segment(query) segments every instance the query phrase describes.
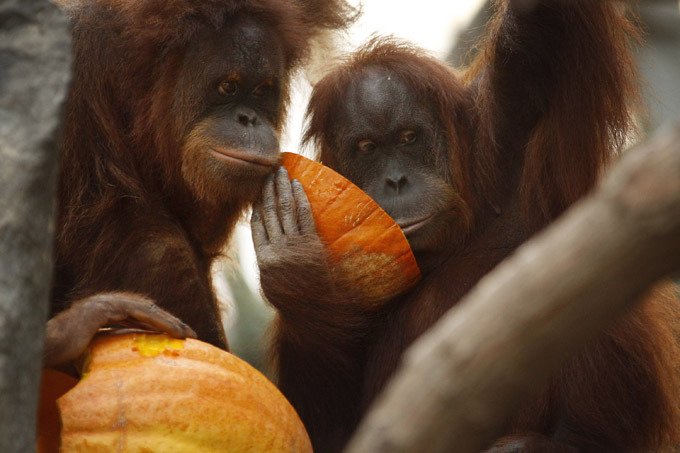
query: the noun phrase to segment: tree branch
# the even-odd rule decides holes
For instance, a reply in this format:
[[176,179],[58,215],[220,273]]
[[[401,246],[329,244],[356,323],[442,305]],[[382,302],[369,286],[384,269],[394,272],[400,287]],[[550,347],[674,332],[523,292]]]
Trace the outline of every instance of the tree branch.
[[641,295],[655,282],[680,268],[680,123],[623,158],[597,192],[574,207],[552,226],[527,243],[489,275],[406,352],[404,362],[361,426],[347,449],[349,453],[444,452],[477,452],[487,447],[503,433],[504,422],[537,387],[543,385],[562,362],[638,301]]

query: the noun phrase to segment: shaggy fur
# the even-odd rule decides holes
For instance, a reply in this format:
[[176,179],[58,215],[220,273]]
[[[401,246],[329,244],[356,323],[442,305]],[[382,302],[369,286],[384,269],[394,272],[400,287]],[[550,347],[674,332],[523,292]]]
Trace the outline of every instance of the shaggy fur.
[[[469,229],[456,232],[463,236],[441,248],[440,262],[414,289],[390,302],[381,312],[368,312],[351,294],[312,291],[303,302],[297,297],[295,305],[317,306],[313,319],[323,318],[316,310],[325,309],[327,322],[311,322],[305,315],[280,319],[277,344],[281,388],[300,413],[319,452],[340,451],[367,408],[399,364],[403,351],[513,250],[596,185],[608,162],[619,152],[632,128],[631,110],[638,102],[637,79],[630,48],[638,33],[633,24],[620,15],[614,2],[576,0],[568,2],[541,2],[532,13],[516,13],[500,2],[477,62],[459,79],[450,68],[401,43],[382,39],[371,43],[316,85],[309,108],[310,122],[307,138],[318,144],[320,160],[337,170],[348,166],[336,154],[343,139],[336,134],[345,120],[338,115],[350,89],[369,68],[381,67],[402,80],[438,113],[448,144],[441,157],[449,163],[455,189],[470,208]],[[653,294],[562,367],[545,390],[508,422],[508,438],[496,446],[497,451],[658,451],[680,441],[677,326],[677,293],[671,289]],[[299,332],[315,343],[314,349],[296,342]],[[340,296],[343,312],[331,299]],[[286,300],[273,302],[286,311]],[[335,334],[345,320],[344,335]],[[330,287],[323,280],[318,287]]]
[[[74,41],[74,80],[66,107],[64,132],[60,150],[59,199],[57,222],[56,263],[52,312],[63,310],[79,299],[104,291],[127,291],[144,295],[189,324],[202,340],[227,347],[208,270],[213,259],[221,251],[242,211],[258,197],[261,187],[221,180],[192,165],[191,149],[201,131],[195,127],[206,109],[203,100],[190,97],[178,98],[176,92],[190,92],[192,81],[179,79],[185,57],[192,48],[201,47],[205,37],[215,36],[243,17],[267,28],[281,48],[284,62],[280,102],[273,126],[280,131],[288,100],[286,95],[290,75],[310,54],[310,41],[325,30],[346,26],[353,19],[353,11],[341,0],[89,0],[80,2],[64,2],[72,18]],[[249,43],[234,42],[233,46],[247,47]],[[202,70],[199,65],[194,69],[198,78]]]

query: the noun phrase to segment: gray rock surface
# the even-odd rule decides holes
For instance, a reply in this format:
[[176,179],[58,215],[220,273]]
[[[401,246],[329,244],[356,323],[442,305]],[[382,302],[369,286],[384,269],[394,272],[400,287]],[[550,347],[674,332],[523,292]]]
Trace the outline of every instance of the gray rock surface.
[[35,451],[35,422],[44,330],[52,271],[53,216],[56,175],[56,135],[70,76],[70,37],[67,20],[57,7],[46,0],[0,0],[0,452],[7,453]]

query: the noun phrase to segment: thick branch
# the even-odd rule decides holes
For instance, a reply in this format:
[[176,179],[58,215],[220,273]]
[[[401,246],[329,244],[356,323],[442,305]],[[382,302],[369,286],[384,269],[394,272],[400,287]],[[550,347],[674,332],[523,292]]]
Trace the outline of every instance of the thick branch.
[[479,452],[502,434],[504,422],[537,387],[542,385],[564,360],[635,303],[652,284],[672,272],[680,270],[680,124],[629,154],[615,167],[599,191],[573,208],[551,227],[526,244],[479,283],[475,289],[408,350],[403,364],[358,431],[347,451],[352,453],[413,452]]

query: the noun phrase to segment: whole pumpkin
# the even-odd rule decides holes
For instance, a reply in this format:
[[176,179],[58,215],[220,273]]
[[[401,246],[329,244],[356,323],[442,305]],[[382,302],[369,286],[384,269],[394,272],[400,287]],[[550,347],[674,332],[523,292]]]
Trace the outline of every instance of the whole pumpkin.
[[77,385],[57,400],[62,422],[61,452],[109,452],[208,453],[212,452],[293,453],[312,452],[311,444],[302,423],[293,408],[271,382],[249,365],[231,354],[197,340],[177,340],[161,334],[105,335],[94,340],[89,350],[83,376]]
[[282,156],[282,164],[287,170],[291,179],[297,179],[303,186],[310,202],[318,233],[328,248],[330,257],[340,274],[362,292],[368,302],[377,303],[388,300],[412,287],[420,278],[420,270],[404,233],[395,221],[367,194],[347,179],[330,168],[298,154],[284,152]]

